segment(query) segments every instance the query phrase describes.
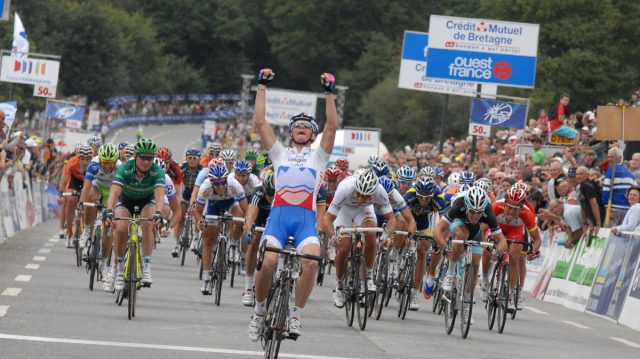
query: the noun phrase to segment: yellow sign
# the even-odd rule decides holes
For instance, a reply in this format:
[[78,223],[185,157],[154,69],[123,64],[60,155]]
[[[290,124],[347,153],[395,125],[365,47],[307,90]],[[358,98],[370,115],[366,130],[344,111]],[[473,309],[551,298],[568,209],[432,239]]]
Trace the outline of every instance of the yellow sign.
[[562,136],[555,134],[551,134],[550,137],[550,141],[548,141],[552,144],[559,145],[572,145],[575,143],[575,139],[573,139]]

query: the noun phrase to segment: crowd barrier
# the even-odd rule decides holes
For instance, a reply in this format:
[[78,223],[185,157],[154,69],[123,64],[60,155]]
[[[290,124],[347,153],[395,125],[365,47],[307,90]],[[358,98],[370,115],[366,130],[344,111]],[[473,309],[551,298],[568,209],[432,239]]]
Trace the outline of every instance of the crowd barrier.
[[44,222],[50,218],[50,213],[48,202],[47,187],[52,186],[42,179],[34,179],[24,178],[21,172],[9,174],[5,173],[0,180],[0,243],[3,243],[8,238],[13,237],[16,233]]
[[543,245],[540,258],[528,264],[527,278],[523,288],[533,296],[541,300],[562,305],[567,308],[603,317],[631,328],[640,331],[640,261],[640,233],[625,232],[616,236],[608,229],[600,229],[597,235],[590,238],[585,237],[572,249],[566,249],[562,244],[566,239],[566,233],[543,233]]

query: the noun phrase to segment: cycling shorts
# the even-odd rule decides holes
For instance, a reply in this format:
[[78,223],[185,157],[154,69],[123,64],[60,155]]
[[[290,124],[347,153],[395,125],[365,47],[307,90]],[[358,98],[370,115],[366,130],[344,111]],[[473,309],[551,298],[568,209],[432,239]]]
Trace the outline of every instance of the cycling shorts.
[[376,219],[373,204],[368,205],[356,207],[352,206],[345,206],[341,207],[337,216],[333,223],[334,227],[347,228],[351,228],[355,225],[356,226],[361,226],[365,219]]
[[138,207],[141,214],[145,207],[149,205],[155,205],[154,195],[151,195],[145,198],[141,199],[136,199],[128,197],[121,193],[117,207],[127,209],[131,215],[134,213],[134,207]]
[[75,190],[79,192],[82,190],[84,182],[84,180],[79,180],[72,176],[71,175],[68,187],[69,190]]
[[312,244],[319,245],[316,229],[316,212],[309,209],[297,206],[277,206],[272,208],[268,218],[262,240],[266,240],[268,244],[278,248],[284,248],[290,235],[294,238],[294,245],[299,253],[305,245]]
[[[449,232],[454,239],[454,233],[455,229],[459,226],[466,226],[465,222],[460,219],[454,219],[449,226]],[[469,236],[468,240],[477,241],[482,241],[482,235],[480,231],[473,232],[469,228]],[[472,253],[478,255],[482,255],[482,246],[472,246]],[[473,236],[473,238],[470,237]]]
[[103,186],[99,185],[95,179],[93,182],[92,180],[92,188],[96,189],[99,195],[99,201],[101,205],[106,206],[110,191],[110,186]]
[[192,195],[193,190],[193,186],[192,188],[187,188],[185,187],[182,193],[182,201],[188,203],[189,203]]
[[227,212],[231,212],[234,207],[239,205],[239,202],[233,198],[221,200],[207,200],[206,215],[212,215],[221,216]]

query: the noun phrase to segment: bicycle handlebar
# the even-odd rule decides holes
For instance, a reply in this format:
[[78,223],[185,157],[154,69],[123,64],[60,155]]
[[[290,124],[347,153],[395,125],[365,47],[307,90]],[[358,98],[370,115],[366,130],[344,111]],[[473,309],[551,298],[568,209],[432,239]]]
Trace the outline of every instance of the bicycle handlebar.
[[395,233],[393,234],[397,235],[408,236],[409,234],[409,232],[405,231],[401,231],[397,230],[393,232]]
[[466,240],[467,241],[454,239],[450,241],[453,244],[465,244],[465,243],[469,245],[478,245],[484,247],[493,247],[496,245],[492,242],[482,242],[478,241]]
[[92,207],[101,209],[106,207],[98,203],[92,202],[81,202],[80,205],[82,207],[86,206],[87,207]]
[[78,192],[72,191],[74,192],[63,192],[62,195],[63,197],[76,196],[80,196],[80,193]]
[[294,256],[306,259],[314,260],[320,262],[322,259],[322,257],[309,254],[303,254],[295,252],[295,249],[290,251],[279,249],[281,248],[271,247],[265,247],[264,250],[266,251],[273,252],[281,254],[290,255],[294,255]]
[[339,234],[362,233],[382,233],[384,232],[383,228],[375,227],[357,227],[355,228],[343,228],[339,230]]
[[264,227],[255,227],[254,230],[256,232],[264,233],[265,229]]
[[152,218],[140,217],[136,218],[124,217],[115,217],[114,216],[113,221],[121,221],[119,220],[126,221],[154,221],[154,219]]
[[241,217],[224,216],[210,215],[205,215],[204,217],[205,221],[212,221],[216,220],[227,221],[232,221],[243,222],[244,224],[245,219]]

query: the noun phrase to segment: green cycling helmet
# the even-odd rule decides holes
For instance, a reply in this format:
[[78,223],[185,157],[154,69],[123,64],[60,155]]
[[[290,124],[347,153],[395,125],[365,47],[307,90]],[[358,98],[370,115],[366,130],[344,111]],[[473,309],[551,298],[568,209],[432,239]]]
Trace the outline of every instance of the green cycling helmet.
[[257,152],[253,150],[247,150],[245,153],[245,159],[249,161],[256,160],[257,160],[258,156]]
[[134,151],[135,150],[136,155],[144,154],[148,154],[155,155],[157,151],[157,146],[153,141],[153,140],[146,138],[142,138],[136,143]]
[[99,160],[102,161],[116,161],[119,157],[119,151],[116,145],[115,145],[111,143],[107,143],[100,147],[100,148],[98,152]]

